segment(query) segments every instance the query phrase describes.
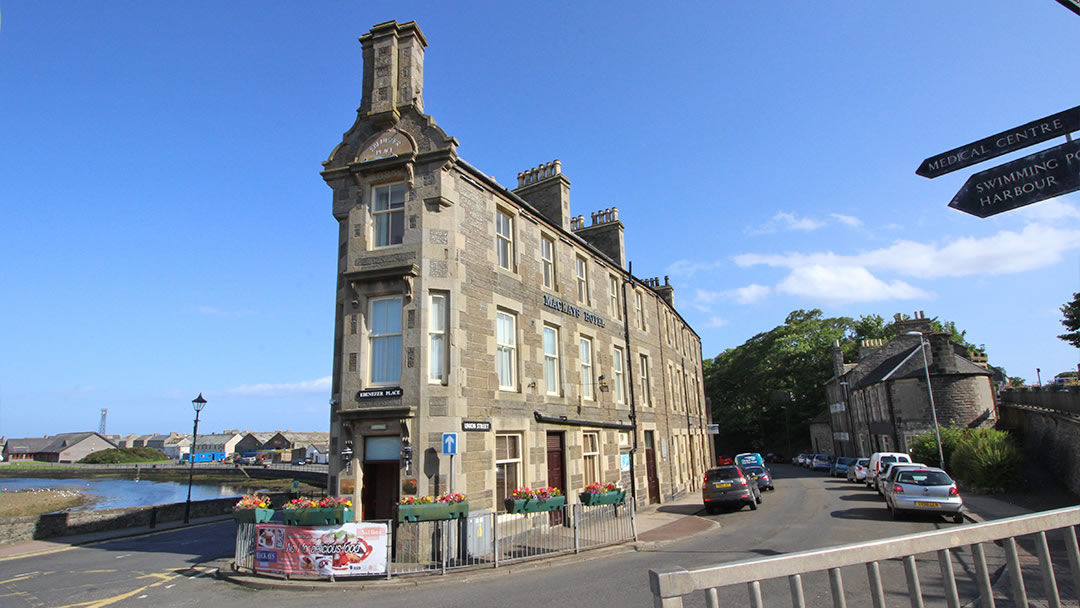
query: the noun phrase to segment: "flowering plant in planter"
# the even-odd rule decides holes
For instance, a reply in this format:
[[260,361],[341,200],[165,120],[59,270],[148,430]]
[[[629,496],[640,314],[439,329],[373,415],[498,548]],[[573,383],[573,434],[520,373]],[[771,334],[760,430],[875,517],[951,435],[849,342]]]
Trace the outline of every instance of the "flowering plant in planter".
[[270,500],[268,496],[260,495],[245,495],[238,501],[234,507],[237,510],[264,509],[268,509],[270,506]]
[[459,493],[449,493],[439,496],[404,497],[399,501],[398,514],[398,522],[407,522],[430,521],[465,518],[469,512],[469,505],[466,495]]
[[318,508],[339,508],[337,507],[351,508],[352,506],[351,500],[341,497],[323,497],[318,503]]
[[550,498],[562,496],[562,492],[558,487],[550,487],[533,488],[526,487],[514,489],[511,496],[516,500],[527,500],[536,499],[542,501]]
[[462,502],[467,500],[466,494],[458,493],[448,493],[438,497],[437,502],[444,503],[457,503]]
[[584,506],[595,506],[609,504],[617,504],[622,503],[625,497],[625,490],[615,483],[602,484],[598,481],[588,485],[579,494],[579,499]]
[[308,497],[298,497],[285,504],[282,508],[286,510],[306,509],[319,508],[319,503],[312,498]]
[[595,482],[586,486],[582,493],[593,494],[599,494],[622,491],[615,483],[600,484],[599,482]]
[[400,499],[399,504],[407,505],[422,504],[449,503],[455,503],[467,501],[466,495],[459,493],[449,493],[439,496],[404,497]]

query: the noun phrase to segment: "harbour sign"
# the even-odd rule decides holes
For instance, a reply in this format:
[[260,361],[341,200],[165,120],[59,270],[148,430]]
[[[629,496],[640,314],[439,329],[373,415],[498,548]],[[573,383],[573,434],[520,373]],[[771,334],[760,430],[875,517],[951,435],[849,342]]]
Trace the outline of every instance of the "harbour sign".
[[1080,139],[1051,148],[973,175],[966,182],[949,204],[953,208],[983,218],[1075,191],[1080,189]]

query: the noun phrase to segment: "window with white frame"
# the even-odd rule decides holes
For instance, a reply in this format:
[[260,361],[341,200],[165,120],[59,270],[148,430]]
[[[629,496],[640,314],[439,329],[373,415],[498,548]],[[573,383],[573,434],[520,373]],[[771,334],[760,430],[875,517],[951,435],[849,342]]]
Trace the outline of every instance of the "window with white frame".
[[495,496],[498,501],[511,496],[514,489],[521,487],[522,456],[521,435],[514,433],[498,433],[496,437],[496,479]]
[[585,258],[579,256],[576,260],[577,286],[578,290],[578,301],[584,304],[589,304],[588,296],[589,292],[588,277],[587,262]]
[[546,236],[541,236],[541,256],[543,276],[543,284],[545,288],[553,289],[557,279],[556,275],[555,256],[555,240]]
[[643,295],[639,292],[635,291],[635,311],[638,318],[638,326],[642,331],[646,331],[646,323],[645,310],[643,304]]
[[592,339],[583,336],[580,340],[581,383],[581,394],[583,399],[588,400],[593,400],[593,362]]
[[609,275],[609,296],[611,307],[611,313],[614,318],[618,320],[622,319],[622,313],[620,305],[619,307],[618,286],[618,281],[617,277],[613,275]]
[[400,382],[402,345],[402,300],[399,295],[394,297],[376,298],[370,301],[369,325],[370,381],[371,385],[393,386]]
[[625,377],[624,370],[625,352],[620,346],[613,346],[612,370],[614,378],[614,397],[615,403],[620,404],[625,403]]
[[559,346],[559,330],[555,327],[545,325],[543,329],[544,367],[545,390],[548,395],[560,395],[560,369]]
[[496,319],[497,365],[499,388],[503,390],[515,390],[517,374],[516,341],[516,316],[510,313],[499,311]]
[[374,227],[374,241],[375,247],[388,247],[402,244],[404,229],[404,217],[405,183],[378,186],[374,188],[372,215]]
[[649,377],[649,356],[642,354],[640,357],[640,371],[642,404],[646,406],[651,406],[651,395]]
[[436,383],[445,383],[447,376],[448,330],[449,294],[442,292],[431,292],[429,302],[429,382]]
[[585,432],[583,435],[583,459],[585,483],[587,485],[600,482],[600,461],[599,434],[595,432]]
[[496,246],[498,263],[500,267],[509,270],[513,270],[513,256],[514,252],[513,243],[513,220],[509,213],[500,209],[496,211]]

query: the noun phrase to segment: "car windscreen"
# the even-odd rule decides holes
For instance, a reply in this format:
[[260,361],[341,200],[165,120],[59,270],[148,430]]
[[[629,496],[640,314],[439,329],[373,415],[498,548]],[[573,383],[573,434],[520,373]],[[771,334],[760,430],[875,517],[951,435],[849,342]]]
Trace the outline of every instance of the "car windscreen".
[[854,459],[850,457],[841,457],[836,460],[840,464],[852,464],[854,461]]
[[951,485],[954,481],[946,474],[939,471],[927,471],[915,470],[913,471],[904,471],[900,473],[898,480],[899,483],[911,484],[923,486],[928,486]]
[[897,461],[895,456],[883,456],[878,460],[881,464],[881,466],[884,466],[884,463],[889,463]]
[[708,471],[706,477],[706,481],[712,481],[726,479],[735,479],[741,477],[739,470],[735,467],[719,467]]
[[859,458],[856,463],[857,465],[866,466],[869,464],[869,459],[865,458]]

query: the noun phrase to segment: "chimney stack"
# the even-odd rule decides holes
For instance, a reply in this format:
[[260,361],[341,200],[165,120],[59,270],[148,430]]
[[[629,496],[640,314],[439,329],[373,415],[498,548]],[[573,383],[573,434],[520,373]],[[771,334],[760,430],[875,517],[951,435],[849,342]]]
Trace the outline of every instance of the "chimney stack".
[[572,229],[571,224],[569,194],[570,182],[561,172],[561,162],[557,159],[518,174],[518,186],[513,192],[536,208],[546,219],[567,232]]
[[423,72],[424,50],[427,45],[426,39],[417,24],[412,21],[400,25],[395,21],[389,21],[375,26],[359,39],[363,46],[363,88],[360,112],[376,123],[386,127],[393,126],[400,117],[401,111],[413,107],[423,114]]

